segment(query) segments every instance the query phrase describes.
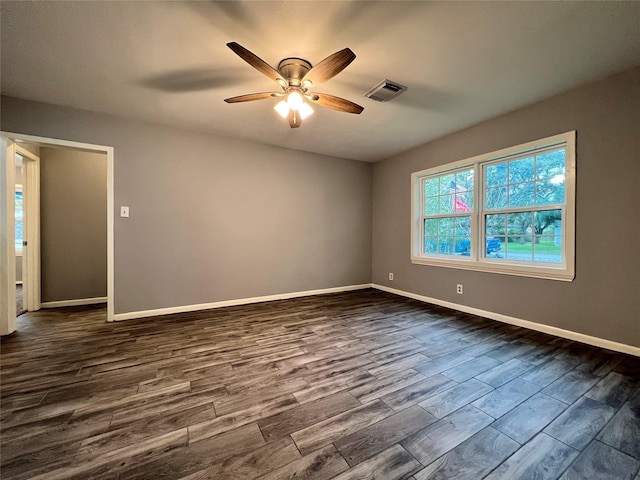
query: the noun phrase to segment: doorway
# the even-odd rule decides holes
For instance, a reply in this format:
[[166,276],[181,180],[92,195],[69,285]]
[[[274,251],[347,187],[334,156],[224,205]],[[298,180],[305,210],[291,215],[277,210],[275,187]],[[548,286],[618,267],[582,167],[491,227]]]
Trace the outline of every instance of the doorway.
[[40,217],[39,174],[40,160],[38,154],[39,148],[35,145],[32,149],[28,145],[15,144],[15,187],[14,191],[15,199],[15,235],[14,239],[16,278],[16,310],[17,314],[29,311],[37,311],[40,307]]
[[16,262],[16,315],[18,316],[26,312],[25,306],[23,300],[23,279],[24,231],[24,189],[23,168],[24,158],[17,152],[15,160],[15,167],[16,171],[15,176],[15,240]]
[[[0,298],[2,305],[0,309],[0,335],[12,333],[16,328],[16,245],[15,234],[16,230],[15,201],[16,154],[27,145],[49,148],[65,148],[78,151],[106,154],[106,189],[107,193],[106,204],[106,242],[107,246],[106,259],[107,321],[113,321],[114,314],[113,221],[114,196],[113,185],[113,147],[82,143],[28,135],[1,132],[2,145],[0,151],[2,158],[0,173],[0,182],[6,194],[0,196],[0,225],[2,232],[0,239],[0,261],[2,268],[0,279]],[[25,278],[29,283],[25,290],[27,310],[36,310],[40,308],[40,279],[39,275],[40,259],[29,261],[30,256],[25,256],[26,262],[23,269],[23,273],[27,270]],[[32,160],[23,165],[33,165],[34,168],[27,167],[25,174],[38,175],[28,184],[38,186],[26,189],[26,196],[30,192],[39,198],[39,162]],[[37,228],[25,228],[25,233],[28,237],[25,253],[29,251],[31,234],[39,233],[39,224]],[[32,204],[27,204],[26,210],[31,211]],[[29,223],[29,213],[24,219]],[[36,262],[38,270],[34,273]],[[25,284],[23,279],[23,289]]]

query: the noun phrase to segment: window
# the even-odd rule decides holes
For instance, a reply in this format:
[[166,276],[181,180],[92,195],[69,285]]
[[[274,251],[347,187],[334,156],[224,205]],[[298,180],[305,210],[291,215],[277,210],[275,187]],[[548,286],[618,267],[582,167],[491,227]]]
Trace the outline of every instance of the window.
[[438,256],[469,255],[471,244],[471,214],[473,210],[473,192],[474,170],[466,168],[424,178],[424,191],[423,250],[425,254]]
[[570,281],[574,278],[575,184],[575,131],[563,134],[451,164],[414,173],[412,177],[413,199],[412,246],[412,263]]
[[23,193],[21,185],[16,185],[15,194],[15,248],[16,254],[22,254],[24,235],[23,237],[24,229],[24,223],[23,218],[24,214],[23,205]]

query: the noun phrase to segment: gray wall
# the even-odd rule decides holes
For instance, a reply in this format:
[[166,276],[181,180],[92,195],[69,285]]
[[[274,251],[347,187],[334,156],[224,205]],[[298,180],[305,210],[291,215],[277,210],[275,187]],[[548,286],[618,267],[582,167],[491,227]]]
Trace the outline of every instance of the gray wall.
[[371,164],[277,148],[7,97],[2,97],[2,129],[8,131],[113,146],[115,159],[115,207],[129,205],[131,218],[115,218],[115,312],[120,313],[366,283],[371,280]]
[[[640,346],[640,185],[640,67],[486,122],[373,165],[373,282],[393,288],[636,346]],[[410,176],[412,172],[531,141],[570,130],[577,130],[576,279],[570,283],[410,264]],[[456,283],[464,284],[464,296],[455,295]],[[388,281],[388,271],[395,273],[394,282]]]
[[41,240],[41,297],[43,302],[102,297],[107,296],[107,159],[105,154],[66,149],[42,147],[40,152]]

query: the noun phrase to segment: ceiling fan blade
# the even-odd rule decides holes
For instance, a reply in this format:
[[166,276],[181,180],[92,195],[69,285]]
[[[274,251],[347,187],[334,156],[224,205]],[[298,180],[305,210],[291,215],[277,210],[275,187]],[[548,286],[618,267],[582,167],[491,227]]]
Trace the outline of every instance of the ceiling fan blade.
[[269,78],[276,81],[282,85],[287,86],[287,80],[283,79],[279,72],[268,64],[263,60],[236,42],[231,42],[226,45],[250,65]]
[[315,93],[307,96],[308,100],[314,103],[324,107],[343,112],[356,114],[360,114],[364,109],[363,107],[343,98],[321,93]]
[[308,71],[301,81],[304,86],[304,82],[310,82],[314,86],[324,82],[332,78],[339,73],[351,63],[356,57],[356,56],[348,47],[333,54],[321,61]]
[[300,116],[296,110],[291,109],[289,112],[288,116],[288,120],[291,128],[299,128],[302,122],[302,120]]
[[238,103],[251,101],[264,99],[281,96],[283,94],[266,92],[264,93],[255,93],[242,95],[225,99],[224,101],[228,103]]

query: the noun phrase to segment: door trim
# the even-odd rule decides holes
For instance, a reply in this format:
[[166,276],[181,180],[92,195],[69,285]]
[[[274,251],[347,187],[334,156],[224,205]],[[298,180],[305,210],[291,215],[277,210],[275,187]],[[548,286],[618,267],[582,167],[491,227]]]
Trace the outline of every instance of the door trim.
[[4,194],[0,195],[0,335],[5,335],[15,331],[16,315],[16,291],[15,280],[16,276],[15,243],[15,164],[16,144],[9,138],[2,135],[0,139],[0,185]]
[[25,215],[24,230],[27,246],[23,251],[22,263],[23,267],[22,273],[23,281],[23,300],[25,311],[36,311],[40,309],[41,298],[40,285],[41,272],[40,255],[40,160],[38,156],[27,150],[20,145],[16,143],[15,152],[23,157],[23,202]]
[[[15,145],[21,142],[33,143],[45,147],[49,146],[64,147],[106,154],[107,162],[107,322],[114,322],[114,172],[114,148],[110,146],[99,145],[23,134],[11,132],[0,132],[2,164],[7,165],[0,174],[0,184],[7,190],[9,180],[13,181],[15,176],[14,165]],[[7,233],[1,236],[0,250],[0,258],[3,264],[10,258],[14,261],[11,269],[11,262],[7,262],[7,268],[2,267],[0,283],[0,299],[12,290],[12,298],[8,298],[9,302],[1,302],[5,305],[9,303],[13,304],[13,310],[4,307],[0,312],[0,334],[7,334],[15,331],[15,274],[14,243],[8,241],[9,234],[15,231],[13,212],[15,205],[13,196],[3,195],[0,199],[0,226],[5,227],[1,230]],[[13,170],[8,169],[10,163]]]

